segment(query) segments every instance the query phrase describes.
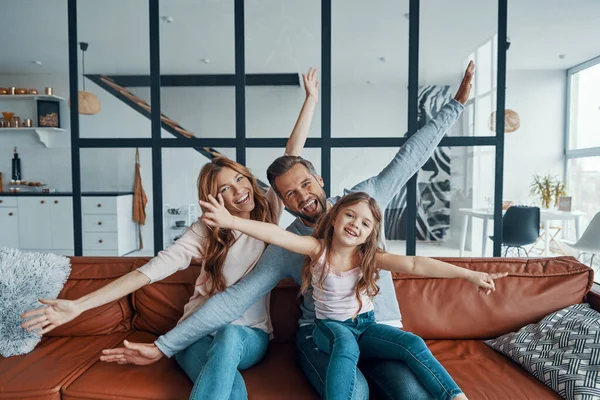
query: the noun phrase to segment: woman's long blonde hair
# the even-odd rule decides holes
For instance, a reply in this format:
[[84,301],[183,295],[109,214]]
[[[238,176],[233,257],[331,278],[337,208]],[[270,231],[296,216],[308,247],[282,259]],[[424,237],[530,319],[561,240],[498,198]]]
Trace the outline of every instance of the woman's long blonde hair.
[[[379,270],[376,264],[376,254],[382,251],[378,246],[381,234],[382,214],[380,208],[374,199],[366,193],[362,192],[354,192],[343,197],[320,219],[316,228],[312,236],[322,241],[322,249],[318,256],[313,259],[308,258],[303,267],[301,293],[305,293],[312,282],[312,270],[319,262],[325,251],[328,259],[332,243],[334,231],[334,224],[337,217],[346,207],[362,202],[366,202],[369,206],[374,218],[373,225],[373,230],[365,242],[357,247],[359,254],[360,262],[359,266],[362,273],[362,277],[357,284],[355,293],[359,304],[359,311],[362,307],[361,293],[365,293],[371,298],[375,296],[379,293],[379,287],[376,285],[379,278]],[[324,268],[318,283],[321,287],[327,274],[327,269]]]
[[[242,175],[250,181],[254,194],[255,207],[249,215],[252,220],[271,223],[275,223],[277,219],[266,197],[263,189],[259,187],[256,179],[246,167],[223,156],[219,156],[203,166],[197,179],[198,195],[200,200],[208,202],[208,194],[216,197],[218,189],[216,175],[224,168],[229,168]],[[206,248],[203,267],[208,277],[209,283],[209,296],[222,291],[226,288],[226,282],[223,273],[223,267],[229,248],[234,244],[235,240],[232,230],[226,229],[212,228],[208,227],[208,242]]]

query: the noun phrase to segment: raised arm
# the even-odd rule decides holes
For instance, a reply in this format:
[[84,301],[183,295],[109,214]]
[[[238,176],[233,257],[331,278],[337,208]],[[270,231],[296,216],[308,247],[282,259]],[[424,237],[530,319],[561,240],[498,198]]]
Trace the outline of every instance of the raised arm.
[[471,60],[466,70],[463,79],[454,99],[443,107],[434,118],[429,121],[405,142],[396,154],[394,158],[379,174],[356,185],[349,191],[363,191],[368,193],[377,200],[378,203],[383,210],[406,183],[425,163],[431,156],[439,143],[450,128],[457,120],[464,108],[464,104],[468,101],[475,66]]
[[203,230],[198,222],[187,230],[176,243],[164,250],[146,264],[135,271],[130,272],[105,286],[75,300],[57,299],[41,299],[40,302],[46,306],[22,314],[21,318],[25,319],[32,318],[20,325],[28,331],[37,331],[41,329],[37,334],[42,335],[74,319],[84,312],[117,300],[152,282],[163,279],[181,269],[187,268],[194,257],[202,257]]
[[318,102],[319,92],[319,82],[316,76],[317,72],[316,68],[311,67],[307,74],[302,74],[306,97],[295,125],[289,138],[286,147],[286,155],[301,156],[309,131],[315,108]]
[[300,236],[285,230],[274,224],[256,221],[249,219],[241,218],[231,215],[224,206],[222,196],[218,193],[218,200],[209,195],[209,202],[199,201],[204,211],[201,219],[206,225],[218,228],[222,228],[240,231],[261,241],[282,247],[287,250],[314,258],[319,254],[321,247],[319,240],[310,236]]
[[442,261],[426,257],[418,256],[404,256],[382,252],[377,254],[376,262],[379,268],[395,272],[439,278],[460,278],[465,279],[476,285],[487,294],[495,290],[494,279],[499,279],[507,276],[507,273],[498,273],[490,274],[474,271],[456,266]]
[[191,345],[201,338],[229,323],[241,317],[246,310],[275,287],[280,280],[294,274],[286,268],[290,264],[285,261],[290,258],[290,253],[284,249],[276,246],[268,246],[255,267],[250,273],[234,285],[208,299],[206,303],[173,329],[156,340],[154,344],[125,344],[125,347],[103,351],[102,361],[125,363],[132,363],[140,365],[147,364],[157,361],[165,354],[168,358]]

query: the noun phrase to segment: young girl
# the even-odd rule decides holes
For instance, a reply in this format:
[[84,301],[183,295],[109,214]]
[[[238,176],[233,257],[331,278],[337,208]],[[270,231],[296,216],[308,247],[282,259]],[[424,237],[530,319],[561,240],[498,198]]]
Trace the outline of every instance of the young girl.
[[[75,300],[40,300],[49,307],[29,311],[21,316],[25,319],[32,318],[21,325],[29,331],[36,330],[41,335],[72,320],[85,311],[116,300],[148,284],[161,280],[178,271],[189,267],[191,261],[202,262],[203,268],[196,282],[194,293],[185,307],[181,322],[202,306],[213,295],[236,283],[252,270],[264,251],[265,243],[235,230],[213,229],[198,220],[175,243],[138,269],[85,296]],[[243,379],[239,371],[251,367],[264,357],[272,330],[268,311],[269,295],[254,303],[238,320],[201,339],[176,355],[177,362],[195,384],[189,399],[215,399],[248,398]],[[246,167],[225,157],[216,157],[202,168],[198,178],[198,200],[205,200],[218,194],[225,208],[238,218],[255,220],[268,224],[277,224],[284,205],[272,188],[264,192],[258,185],[256,179]],[[318,96],[318,82],[315,69],[311,67],[307,75],[303,74],[306,98],[299,117],[286,146],[286,154],[299,156],[303,149]],[[105,350],[101,360],[122,363],[124,358],[118,355],[111,355],[111,350]],[[131,351],[138,351],[143,345],[125,341],[124,345]]]
[[233,216],[224,208],[221,197],[200,203],[205,211],[201,218],[207,225],[238,230],[263,241],[277,245],[309,257],[304,267],[302,293],[312,286],[317,318],[315,331],[313,337],[318,348],[331,355],[325,382],[325,399],[351,399],[359,356],[403,360],[436,399],[467,399],[442,366],[434,357],[420,337],[397,328],[376,323],[371,298],[378,293],[377,281],[379,269],[443,278],[464,278],[475,284],[487,294],[496,289],[493,280],[507,274],[489,274],[467,270],[450,264],[428,258],[403,256],[386,253],[378,247],[382,220],[381,210],[372,197],[362,191],[343,196],[322,218],[311,237],[298,236],[276,226],[249,220],[242,220]]

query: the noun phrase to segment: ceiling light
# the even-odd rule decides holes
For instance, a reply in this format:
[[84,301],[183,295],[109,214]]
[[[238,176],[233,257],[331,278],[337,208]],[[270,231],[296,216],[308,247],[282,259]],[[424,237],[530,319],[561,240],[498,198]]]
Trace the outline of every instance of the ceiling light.
[[170,23],[172,23],[174,19],[174,18],[170,16],[164,16],[160,18],[165,22]]
[[[99,113],[101,109],[100,101],[97,96],[93,93],[85,90],[85,53],[87,50],[89,45],[85,42],[79,42],[80,48],[82,52],[82,72],[83,90],[78,90],[78,110],[79,114],[88,115],[93,115]],[[68,104],[70,108],[70,100]]]
[[379,57],[379,60],[382,62],[386,62],[387,60],[388,59],[384,56],[380,56],[382,57]]
[[208,58],[204,58],[200,60],[202,61],[201,62],[205,63],[203,64],[208,64],[210,63],[210,59]]
[[40,61],[33,61],[31,62],[38,66],[41,66],[42,64],[42,62]]
[[557,57],[559,57],[559,59],[565,59],[566,57],[566,55],[565,54],[561,54]]

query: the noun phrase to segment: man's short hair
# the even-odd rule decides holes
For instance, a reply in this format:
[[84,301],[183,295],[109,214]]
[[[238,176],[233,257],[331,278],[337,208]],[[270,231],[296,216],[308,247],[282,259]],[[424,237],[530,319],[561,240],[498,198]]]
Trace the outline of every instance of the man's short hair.
[[280,197],[283,198],[281,194],[275,184],[275,179],[280,176],[288,172],[294,165],[299,164],[303,165],[316,179],[317,173],[312,163],[309,161],[299,156],[284,155],[274,160],[267,170],[267,177],[269,182],[271,186]]

